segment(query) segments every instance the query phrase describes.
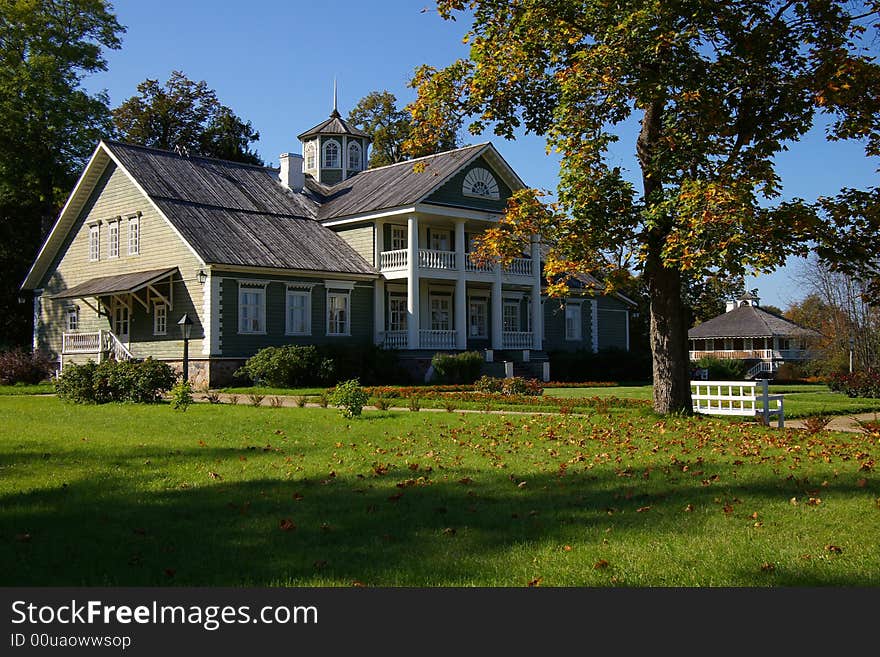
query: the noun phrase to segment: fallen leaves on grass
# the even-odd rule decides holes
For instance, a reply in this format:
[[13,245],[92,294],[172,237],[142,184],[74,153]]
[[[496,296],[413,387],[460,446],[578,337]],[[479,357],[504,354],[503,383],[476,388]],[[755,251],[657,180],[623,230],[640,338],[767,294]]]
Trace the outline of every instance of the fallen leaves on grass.
[[296,529],[296,526],[293,521],[289,518],[283,518],[279,524],[279,528],[283,531],[291,531]]
[[593,567],[595,570],[599,570],[606,569],[608,568],[610,564],[607,560],[603,559],[600,559],[595,563]]
[[209,470],[208,475],[211,479],[217,480],[221,480],[222,476],[216,472],[210,471]]
[[648,505],[649,506],[645,506],[637,508],[636,511],[637,513],[641,513],[649,511],[652,509],[652,506]]
[[831,544],[829,544],[825,546],[825,550],[831,553],[836,554],[841,554],[844,550],[839,546]]
[[527,585],[529,587],[536,587],[540,586],[543,579],[542,577],[537,577],[537,578],[530,580]]

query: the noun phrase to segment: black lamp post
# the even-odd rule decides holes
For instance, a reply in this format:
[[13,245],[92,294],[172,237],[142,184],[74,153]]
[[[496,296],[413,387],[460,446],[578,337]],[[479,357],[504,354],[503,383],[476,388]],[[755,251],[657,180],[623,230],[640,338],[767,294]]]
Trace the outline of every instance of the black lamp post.
[[183,381],[188,382],[188,368],[189,364],[188,343],[190,338],[193,322],[188,316],[187,314],[184,314],[178,322],[183,339]]

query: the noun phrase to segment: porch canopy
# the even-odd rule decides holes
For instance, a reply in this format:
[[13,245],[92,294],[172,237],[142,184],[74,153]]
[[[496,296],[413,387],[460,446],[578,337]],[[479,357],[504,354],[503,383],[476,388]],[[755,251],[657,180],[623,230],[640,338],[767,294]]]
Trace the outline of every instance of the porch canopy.
[[173,268],[142,271],[90,279],[49,297],[53,299],[65,299],[108,296],[128,294],[133,294],[140,290],[156,284],[171,276],[178,268]]

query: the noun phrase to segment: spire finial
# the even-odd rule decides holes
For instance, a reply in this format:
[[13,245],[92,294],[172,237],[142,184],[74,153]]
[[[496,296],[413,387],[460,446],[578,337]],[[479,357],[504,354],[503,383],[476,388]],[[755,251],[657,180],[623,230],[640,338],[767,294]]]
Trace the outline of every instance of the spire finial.
[[333,108],[330,116],[334,118],[339,118],[340,116],[338,111],[337,98],[337,81],[334,76],[333,87]]

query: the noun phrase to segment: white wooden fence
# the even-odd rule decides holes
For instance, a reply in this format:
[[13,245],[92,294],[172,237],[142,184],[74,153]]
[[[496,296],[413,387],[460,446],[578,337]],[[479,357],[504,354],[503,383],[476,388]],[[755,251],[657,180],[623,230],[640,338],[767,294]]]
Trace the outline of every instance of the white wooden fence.
[[784,412],[783,395],[769,395],[768,380],[758,381],[691,381],[691,389],[694,412],[704,414],[731,415],[753,417],[759,414],[767,426],[771,417],[775,414],[778,428],[784,428]]

